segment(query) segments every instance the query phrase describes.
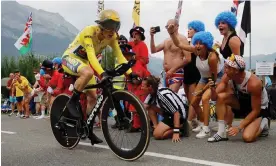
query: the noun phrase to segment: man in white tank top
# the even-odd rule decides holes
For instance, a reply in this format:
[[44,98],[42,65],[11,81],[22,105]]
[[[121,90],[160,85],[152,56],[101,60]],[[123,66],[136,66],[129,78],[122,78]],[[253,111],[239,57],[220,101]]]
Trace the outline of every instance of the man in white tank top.
[[[244,59],[238,55],[233,55],[225,60],[225,72],[228,78],[222,78],[221,83],[215,88],[211,87],[212,91],[216,91],[218,93],[211,93],[213,94],[217,94],[216,96],[212,96],[213,99],[217,99],[216,106],[216,110],[218,122],[218,132],[212,137],[208,139],[208,142],[213,142],[224,141],[228,140],[225,127],[225,120],[232,123],[233,117],[232,112],[235,114],[235,117],[239,116],[240,118],[244,118],[238,126],[234,126],[230,127],[228,131],[228,135],[232,136],[236,136],[240,132],[242,133],[242,137],[245,142],[255,142],[258,136],[268,136],[269,122],[268,99],[266,90],[262,87],[262,83],[260,79],[255,75],[245,70],[246,67]],[[232,111],[226,114],[226,106],[232,107]]]

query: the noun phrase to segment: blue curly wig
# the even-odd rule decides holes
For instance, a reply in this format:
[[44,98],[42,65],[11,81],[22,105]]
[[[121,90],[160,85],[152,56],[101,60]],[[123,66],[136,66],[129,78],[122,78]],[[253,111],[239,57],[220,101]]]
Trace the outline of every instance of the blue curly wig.
[[233,12],[227,11],[223,11],[225,12],[220,12],[222,13],[218,14],[215,20],[215,26],[218,28],[219,23],[222,21],[226,22],[229,25],[233,28],[235,28],[237,24],[237,19],[235,15],[236,14],[231,13]]
[[195,30],[196,32],[205,31],[205,26],[203,22],[198,20],[194,20],[190,22],[189,21],[188,28],[191,28]]
[[192,44],[195,45],[197,45],[195,44],[199,41],[203,44],[209,49],[212,49],[213,43],[214,38],[213,37],[211,33],[210,32],[206,32],[203,31],[196,33],[195,34],[192,39]]

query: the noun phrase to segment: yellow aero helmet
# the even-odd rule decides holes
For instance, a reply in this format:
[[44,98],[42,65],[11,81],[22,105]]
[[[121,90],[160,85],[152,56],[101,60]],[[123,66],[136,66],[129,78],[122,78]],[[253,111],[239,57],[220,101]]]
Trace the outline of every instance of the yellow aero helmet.
[[118,13],[114,10],[110,9],[106,9],[108,10],[104,10],[99,13],[98,20],[95,21],[102,29],[114,31],[118,32],[120,28],[120,17]]

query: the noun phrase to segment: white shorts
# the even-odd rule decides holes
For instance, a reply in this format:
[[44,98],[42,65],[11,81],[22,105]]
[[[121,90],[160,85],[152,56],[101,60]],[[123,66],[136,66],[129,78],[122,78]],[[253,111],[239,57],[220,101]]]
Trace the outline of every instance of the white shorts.
[[44,96],[44,92],[39,92],[38,91],[37,96],[34,97],[34,102],[39,102],[40,104],[43,94]]

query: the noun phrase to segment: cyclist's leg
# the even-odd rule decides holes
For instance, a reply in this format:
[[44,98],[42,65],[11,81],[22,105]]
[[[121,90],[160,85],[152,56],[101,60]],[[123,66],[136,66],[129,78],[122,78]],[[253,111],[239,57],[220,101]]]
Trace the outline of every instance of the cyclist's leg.
[[[87,96],[87,108],[86,112],[89,114],[91,111],[96,102],[97,96],[96,89],[88,89],[90,90],[86,90],[85,92]],[[89,81],[87,85],[92,85],[96,84],[96,80],[94,76],[89,80]]]
[[62,66],[65,72],[70,74],[78,76],[77,80],[75,82],[74,87],[73,94],[70,100],[67,105],[69,111],[72,115],[76,117],[80,117],[81,116],[79,112],[77,111],[76,110],[76,106],[78,101],[80,97],[80,94],[91,79],[92,78],[94,73],[92,69],[89,65],[88,61],[82,59],[78,57],[73,54],[69,54],[71,55],[65,55],[62,57],[63,61],[63,62]]

